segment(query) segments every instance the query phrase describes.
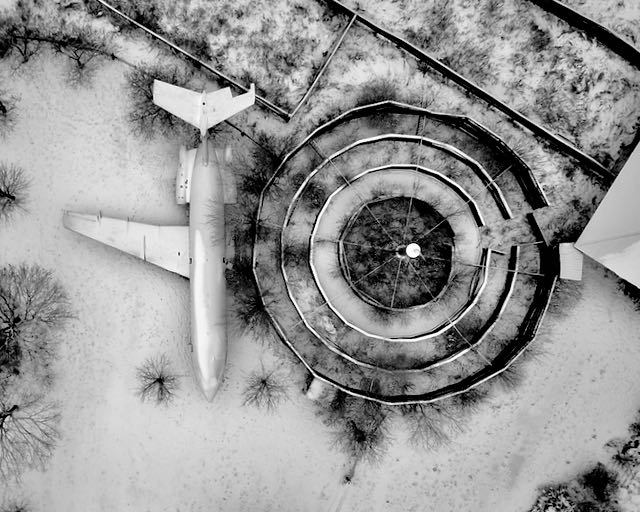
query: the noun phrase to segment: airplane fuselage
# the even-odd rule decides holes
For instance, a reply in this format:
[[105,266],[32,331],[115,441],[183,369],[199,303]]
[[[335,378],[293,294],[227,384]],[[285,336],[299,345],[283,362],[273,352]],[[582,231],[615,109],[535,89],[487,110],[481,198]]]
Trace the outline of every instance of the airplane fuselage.
[[217,391],[222,381],[227,355],[226,303],[225,256],[226,251],[223,184],[220,166],[211,143],[205,138],[197,150],[190,186],[190,217],[189,228],[190,264],[191,339],[193,363],[197,381],[207,399],[211,400]]

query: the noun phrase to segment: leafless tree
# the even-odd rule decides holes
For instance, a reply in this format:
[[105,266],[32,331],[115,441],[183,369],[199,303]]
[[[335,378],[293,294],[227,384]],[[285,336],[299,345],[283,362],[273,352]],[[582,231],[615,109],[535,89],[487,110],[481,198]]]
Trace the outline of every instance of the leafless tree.
[[112,36],[105,32],[95,30],[85,25],[63,25],[59,30],[49,36],[54,50],[59,53],[68,57],[72,61],[68,77],[69,82],[73,85],[79,85],[90,81],[94,76],[100,61],[110,57],[115,58],[115,48]]
[[0,508],[0,512],[29,512],[31,509],[25,501],[20,500],[9,500],[4,503]]
[[56,405],[45,401],[42,397],[38,396],[20,398],[11,396],[0,397],[0,479],[7,480],[11,478],[19,479],[23,471],[27,469],[42,469],[51,455],[56,442],[59,437],[58,426],[60,415]]
[[422,447],[430,450],[435,449],[449,442],[449,433],[452,431],[461,431],[459,419],[455,413],[453,407],[447,407],[445,404],[435,403],[433,404],[414,404],[401,407],[401,413],[405,419],[409,427],[409,441],[414,445]]
[[172,371],[171,364],[165,353],[160,355],[146,359],[142,365],[137,368],[137,377],[139,382],[138,393],[142,401],[153,401],[157,404],[167,404],[172,401],[179,386],[179,376]]
[[334,398],[319,411],[325,424],[334,428],[333,435],[333,444],[349,456],[355,465],[362,460],[374,463],[379,463],[385,455],[390,440],[389,425],[390,409],[376,402],[351,396],[341,392],[337,392]]
[[4,163],[0,163],[0,219],[5,218],[9,218],[18,212],[25,210],[29,181],[26,176],[24,170],[14,165]]
[[41,51],[44,45],[41,35],[43,31],[42,23],[33,7],[33,3],[28,0],[19,0],[16,4],[14,12],[9,15],[0,16],[0,59],[6,56],[17,55],[20,64],[24,64]]
[[524,369],[521,358],[517,359],[505,369],[494,377],[491,381],[506,391],[512,391],[521,385],[525,378]]
[[56,280],[51,272],[36,265],[31,266],[25,265],[15,266],[9,265],[0,269],[0,370],[5,370],[11,373],[18,373],[23,355],[28,355],[40,368],[47,367],[52,353],[52,348],[47,334],[50,329],[58,327],[71,317],[69,300],[61,284]]
[[242,333],[246,333],[251,332],[257,338],[262,341],[268,342],[272,340],[274,335],[273,326],[267,307],[267,303],[254,286],[253,290],[248,290],[236,296],[236,308],[235,312],[237,325]]
[[282,382],[275,369],[267,370],[262,364],[260,370],[254,371],[248,376],[247,383],[243,392],[244,400],[242,405],[251,405],[269,412],[273,412],[287,397],[286,387]]
[[188,76],[177,68],[157,65],[149,68],[137,68],[127,75],[129,95],[132,102],[129,119],[133,126],[134,133],[148,139],[158,134],[167,135],[173,135],[177,133],[184,136],[195,133],[187,124],[153,102],[153,83],[155,79],[183,87],[187,86]]
[[18,100],[18,97],[9,93],[5,89],[0,89],[0,138],[5,138],[13,128],[16,121],[16,104]]

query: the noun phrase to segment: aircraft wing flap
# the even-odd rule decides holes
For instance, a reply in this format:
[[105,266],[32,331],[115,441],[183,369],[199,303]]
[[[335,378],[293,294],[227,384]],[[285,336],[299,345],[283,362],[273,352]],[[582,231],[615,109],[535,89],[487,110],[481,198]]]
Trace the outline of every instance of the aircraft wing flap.
[[176,86],[158,80],[154,80],[153,89],[153,102],[157,105],[194,126],[199,127],[200,120],[199,115],[201,94]]
[[188,226],[159,226],[106,217],[99,215],[84,214],[72,212],[65,212],[63,219],[64,227],[149,262],[168,270],[188,278],[190,273],[189,254],[189,231]]

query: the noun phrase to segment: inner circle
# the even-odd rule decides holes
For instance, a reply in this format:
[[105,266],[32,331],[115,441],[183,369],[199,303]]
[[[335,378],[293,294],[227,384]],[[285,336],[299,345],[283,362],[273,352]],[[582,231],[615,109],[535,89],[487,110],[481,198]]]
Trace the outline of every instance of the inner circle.
[[341,266],[345,278],[360,297],[375,306],[387,309],[404,309],[422,305],[432,301],[446,287],[451,270],[454,241],[453,231],[447,220],[433,206],[419,199],[407,197],[395,197],[374,200],[366,203],[348,220],[341,237]]

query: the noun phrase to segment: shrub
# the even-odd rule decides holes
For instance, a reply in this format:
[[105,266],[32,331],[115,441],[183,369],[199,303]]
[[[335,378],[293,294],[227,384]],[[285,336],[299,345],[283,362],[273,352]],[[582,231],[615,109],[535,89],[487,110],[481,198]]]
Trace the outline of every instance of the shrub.
[[174,399],[177,390],[179,386],[179,376],[172,372],[171,364],[168,358],[164,353],[160,355],[146,359],[142,365],[138,367],[136,372],[139,383],[138,394],[142,401],[155,401],[156,404],[167,404]]
[[616,492],[619,484],[616,475],[610,471],[601,463],[597,463],[595,467],[585,473],[579,478],[579,482],[588,490],[592,493],[596,500],[600,502],[608,502]]
[[316,210],[322,207],[328,195],[326,189],[320,184],[314,181],[309,181],[306,185],[303,191],[300,199],[302,204],[303,204],[308,208],[312,210]]
[[408,40],[430,53],[444,44],[449,43],[454,39],[457,32],[457,28],[454,22],[454,9],[452,4],[447,0],[437,0],[428,4],[422,14],[429,22],[428,26],[419,33],[410,28],[405,33]]
[[14,165],[3,163],[0,166],[0,219],[4,218],[7,219],[21,211],[25,211],[29,181],[26,176],[24,170]]
[[266,370],[262,364],[260,371],[254,371],[248,376],[246,385],[243,391],[244,400],[242,405],[251,405],[269,412],[273,412],[287,397],[286,387],[282,382],[275,369]]
[[[364,84],[355,99],[355,106],[360,106],[372,104],[388,100],[397,100],[399,97],[397,83],[387,78],[376,78]],[[386,111],[382,110],[369,115],[366,119],[373,128],[386,128],[390,130],[396,126],[395,118]]]
[[522,363],[519,358],[514,361],[508,367],[494,377],[491,382],[498,385],[507,391],[512,391],[522,384],[525,377]]
[[582,298],[583,290],[583,282],[575,281],[560,279],[562,280],[558,280],[549,304],[548,313],[562,317],[568,316]]
[[250,332],[257,338],[262,341],[271,341],[273,336],[273,328],[265,302],[254,283],[253,287],[248,287],[236,294],[235,299],[236,299],[235,316],[239,331],[243,334]]
[[[291,137],[285,137],[281,138],[261,132],[251,139],[255,144],[249,158],[239,159],[233,166],[242,177],[240,183],[240,190],[247,194],[257,198],[261,193],[280,164],[293,142]],[[271,183],[269,191],[272,196],[279,197],[283,190],[277,183]]]
[[627,281],[620,279],[618,283],[618,287],[624,294],[626,296],[631,299],[631,300],[637,309],[640,309],[640,289],[635,286]]
[[567,486],[563,485],[558,486],[553,486],[542,489],[535,503],[529,512],[578,512],[577,506],[570,496]]
[[495,81],[496,74],[495,69],[491,62],[490,55],[493,49],[486,43],[482,44],[477,41],[464,40],[456,43],[446,48],[445,53],[440,59],[443,63],[480,86],[484,86],[491,81]]
[[[110,0],[110,4],[120,11],[145,27],[156,32],[161,32],[160,24],[161,14],[157,6],[157,3],[150,0]],[[135,30],[136,27],[111,11],[103,7],[105,6],[94,0],[86,0],[85,5],[88,12],[93,15],[97,15],[106,12],[115,25],[124,30]]]

